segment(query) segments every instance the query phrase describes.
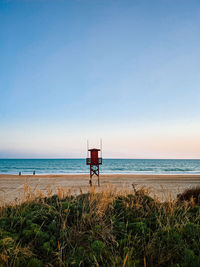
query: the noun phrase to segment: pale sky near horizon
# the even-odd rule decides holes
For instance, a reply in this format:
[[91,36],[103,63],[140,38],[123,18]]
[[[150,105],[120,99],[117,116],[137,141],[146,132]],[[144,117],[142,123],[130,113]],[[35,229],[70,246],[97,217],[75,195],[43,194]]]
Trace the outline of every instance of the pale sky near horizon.
[[86,156],[86,140],[89,139],[91,145],[96,145],[101,137],[103,140],[103,156],[113,158],[200,158],[200,0],[52,0],[0,0],[0,158],[78,158]]

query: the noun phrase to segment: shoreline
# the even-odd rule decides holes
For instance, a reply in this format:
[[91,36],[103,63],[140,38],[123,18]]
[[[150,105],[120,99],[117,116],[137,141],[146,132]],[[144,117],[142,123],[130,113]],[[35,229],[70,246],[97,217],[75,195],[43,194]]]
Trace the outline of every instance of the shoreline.
[[[127,173],[121,174],[123,173],[103,173],[105,174],[100,174],[100,177],[105,178],[120,178],[124,177],[131,178],[163,178],[188,178],[196,178],[200,179],[200,174],[143,174]],[[59,174],[53,173],[55,174],[34,174],[36,175],[30,174],[21,174],[20,176],[17,174],[0,174],[0,178],[27,178],[25,177],[34,178],[57,178],[55,177],[62,178],[74,178],[79,177],[79,178],[83,177],[84,178],[89,177],[89,172],[88,174],[84,173],[71,173],[63,174],[57,173]]]

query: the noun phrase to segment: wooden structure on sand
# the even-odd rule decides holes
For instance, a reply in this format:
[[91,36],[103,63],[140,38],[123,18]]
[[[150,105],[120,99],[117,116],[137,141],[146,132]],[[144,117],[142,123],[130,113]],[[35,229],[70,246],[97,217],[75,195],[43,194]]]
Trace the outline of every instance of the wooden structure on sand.
[[[102,165],[102,146],[101,144],[101,149],[94,148],[90,149],[87,148],[88,153],[90,153],[90,154],[86,159],[86,164],[89,165],[90,165],[90,178],[89,183],[91,187],[92,185],[92,178],[95,174],[97,176],[98,180],[98,186],[100,186],[99,171],[99,165]],[[99,157],[99,152],[101,152],[101,157]]]

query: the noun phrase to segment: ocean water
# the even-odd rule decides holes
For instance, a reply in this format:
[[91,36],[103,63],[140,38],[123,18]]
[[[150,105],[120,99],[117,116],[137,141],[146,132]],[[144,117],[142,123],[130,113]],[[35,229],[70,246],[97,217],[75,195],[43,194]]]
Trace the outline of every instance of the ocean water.
[[[101,173],[120,173],[147,174],[200,174],[200,160],[157,159],[103,159],[103,165],[99,167]],[[18,174],[21,170],[22,174],[32,174],[35,170],[36,174],[56,174],[79,173],[89,173],[89,166],[86,165],[85,159],[0,159],[0,174]]]

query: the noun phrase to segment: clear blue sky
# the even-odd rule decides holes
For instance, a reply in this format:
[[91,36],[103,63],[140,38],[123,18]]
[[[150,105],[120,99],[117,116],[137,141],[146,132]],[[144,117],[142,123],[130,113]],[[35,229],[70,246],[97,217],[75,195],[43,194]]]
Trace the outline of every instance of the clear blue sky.
[[194,0],[80,0],[0,0],[0,157],[85,157],[86,138],[96,142],[103,137],[104,157],[153,158],[200,158],[200,152],[200,0]]

